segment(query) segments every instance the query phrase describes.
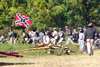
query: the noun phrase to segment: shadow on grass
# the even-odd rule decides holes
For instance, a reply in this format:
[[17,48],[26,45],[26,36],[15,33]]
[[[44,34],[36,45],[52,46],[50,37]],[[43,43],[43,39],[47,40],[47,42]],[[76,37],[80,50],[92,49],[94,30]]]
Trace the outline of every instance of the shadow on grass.
[[0,58],[6,58],[8,56],[0,56]]
[[0,66],[12,65],[22,65],[31,64],[35,64],[33,63],[12,63],[0,62]]

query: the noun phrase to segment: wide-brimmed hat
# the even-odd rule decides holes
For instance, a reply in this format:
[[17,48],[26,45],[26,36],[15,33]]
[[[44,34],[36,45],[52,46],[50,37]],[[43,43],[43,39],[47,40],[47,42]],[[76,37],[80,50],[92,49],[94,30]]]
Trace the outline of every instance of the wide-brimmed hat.
[[91,21],[88,25],[89,26],[93,26],[94,25]]
[[58,29],[61,30],[61,28]]
[[55,29],[57,28],[52,28]]
[[68,28],[68,26],[65,26],[65,28]]

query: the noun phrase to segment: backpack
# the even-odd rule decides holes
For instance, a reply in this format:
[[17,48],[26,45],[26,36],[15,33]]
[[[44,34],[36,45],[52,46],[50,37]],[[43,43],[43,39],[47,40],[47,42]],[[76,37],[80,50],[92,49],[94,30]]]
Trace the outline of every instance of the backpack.
[[65,34],[62,30],[62,37],[65,38]]
[[36,31],[36,36],[39,37],[39,32]]
[[12,36],[16,38],[17,37],[17,33],[13,33],[15,34]]

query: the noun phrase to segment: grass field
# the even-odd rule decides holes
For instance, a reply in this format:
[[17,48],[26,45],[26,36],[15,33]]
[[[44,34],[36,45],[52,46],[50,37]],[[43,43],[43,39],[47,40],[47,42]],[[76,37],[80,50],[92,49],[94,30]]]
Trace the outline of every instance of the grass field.
[[[15,50],[22,54],[23,55],[33,56],[34,55],[38,56],[39,55],[49,55],[47,54],[45,49],[39,50],[34,50],[30,49],[34,47],[34,45],[30,44],[22,44],[21,41],[22,43],[22,38],[19,39],[20,42],[17,44],[13,44],[11,45],[7,43],[1,44],[0,45],[0,51],[8,51]],[[70,47],[73,51],[77,52],[79,49],[80,48],[76,46],[71,44],[71,43],[67,46]],[[57,49],[52,51],[54,51],[54,54],[52,55],[56,55],[61,51]],[[64,42],[60,45],[64,45],[66,41],[62,41]],[[67,41],[67,37],[66,35],[66,39]],[[48,54],[51,55],[53,54]],[[64,55],[64,52],[63,53]]]
[[[23,44],[21,43],[17,44],[13,44],[11,45],[6,43],[4,44],[0,44],[0,51],[6,51],[15,50],[22,54],[25,57],[21,58],[14,57],[12,56],[0,55],[0,67],[98,67],[100,66],[99,62],[100,62],[99,58],[100,60],[99,54],[100,56],[100,50],[95,50],[94,55],[95,56],[87,56],[89,55],[85,52],[82,54],[77,53],[77,52],[79,49],[79,47],[75,45],[72,45],[71,43],[67,46],[71,48],[72,48],[73,51],[75,51],[75,53],[70,53],[70,55],[65,54],[63,50],[63,52],[61,56],[57,56],[57,55],[60,51],[59,49],[55,49],[55,51],[53,48],[54,53],[52,54],[47,54],[45,49],[39,50],[38,50],[29,49],[35,47],[31,44]],[[63,44],[65,44],[64,42]]]
[[89,55],[85,52],[82,54],[77,53],[77,52],[79,49],[79,47],[71,44],[70,43],[68,47],[72,48],[73,51],[75,51],[75,53],[70,53],[70,55],[65,54],[63,50],[63,54],[61,56],[57,56],[57,54],[58,54],[60,50],[56,49],[53,54],[47,54],[45,49],[39,50],[33,50],[29,48],[31,48],[35,47],[31,44],[20,44],[22,43],[16,44],[11,44],[13,45],[8,44],[4,43],[6,44],[0,44],[0,51],[3,51],[16,50],[24,56],[23,58],[19,58],[11,56],[1,55],[0,56],[0,67],[99,67],[100,65],[100,59],[99,61],[100,57],[100,50],[95,50],[94,55],[95,56],[87,56]]
[[[13,44],[11,45],[6,43],[4,44],[0,44],[0,51],[15,51],[15,50],[24,55],[47,55],[46,50],[45,49],[39,50],[35,50],[31,49],[35,46],[31,44],[23,44],[21,43],[17,44]],[[76,52],[80,49],[76,46],[71,44],[70,43],[68,47],[73,48],[71,49]],[[59,49],[51,49],[55,52],[54,53],[53,55],[57,55],[60,51]],[[64,53],[63,52],[63,54],[64,54]],[[50,53],[50,55],[51,55],[51,54]]]
[[83,54],[79,54],[65,55],[60,56],[54,55],[47,55],[33,56],[35,55],[31,56],[25,55],[24,56],[23,58],[18,58],[10,56],[0,56],[0,67],[100,67],[100,59],[99,61],[100,57],[100,50],[95,50],[94,55],[92,56],[87,56],[89,55],[85,53]]

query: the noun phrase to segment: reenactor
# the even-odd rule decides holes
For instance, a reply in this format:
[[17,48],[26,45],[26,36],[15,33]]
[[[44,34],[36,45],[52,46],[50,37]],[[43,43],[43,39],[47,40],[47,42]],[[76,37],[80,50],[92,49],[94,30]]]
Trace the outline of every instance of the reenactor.
[[57,33],[56,28],[53,28],[53,31],[52,35],[54,38],[57,34],[58,36],[58,31]]
[[69,26],[69,29],[68,27],[66,28],[65,26],[65,30],[67,31],[68,38],[66,44],[67,45],[68,45],[70,41],[73,45],[74,43],[72,39],[72,32]]
[[59,38],[58,44],[61,44],[64,39],[65,39],[65,35],[63,31],[62,32],[60,27],[59,29],[59,30],[58,34]]
[[87,49],[89,56],[92,56],[93,55],[94,45],[95,33],[99,34],[98,30],[93,27],[94,25],[91,21],[88,25],[88,27],[85,32],[85,37],[84,41],[87,42]]
[[8,33],[9,37],[9,39],[8,43],[11,44],[13,43],[14,39],[14,33],[11,27]]
[[49,33],[43,37],[43,44],[49,44],[50,42],[50,40],[51,34]]
[[43,42],[44,33],[42,32],[45,30],[42,29],[39,34],[40,40],[39,38],[39,43]]
[[1,44],[5,42],[5,38],[4,35],[6,34],[2,33],[2,35],[0,39],[0,42]]
[[29,41],[29,34],[24,31],[26,30],[22,30],[22,35],[23,39],[22,43],[28,43]]

